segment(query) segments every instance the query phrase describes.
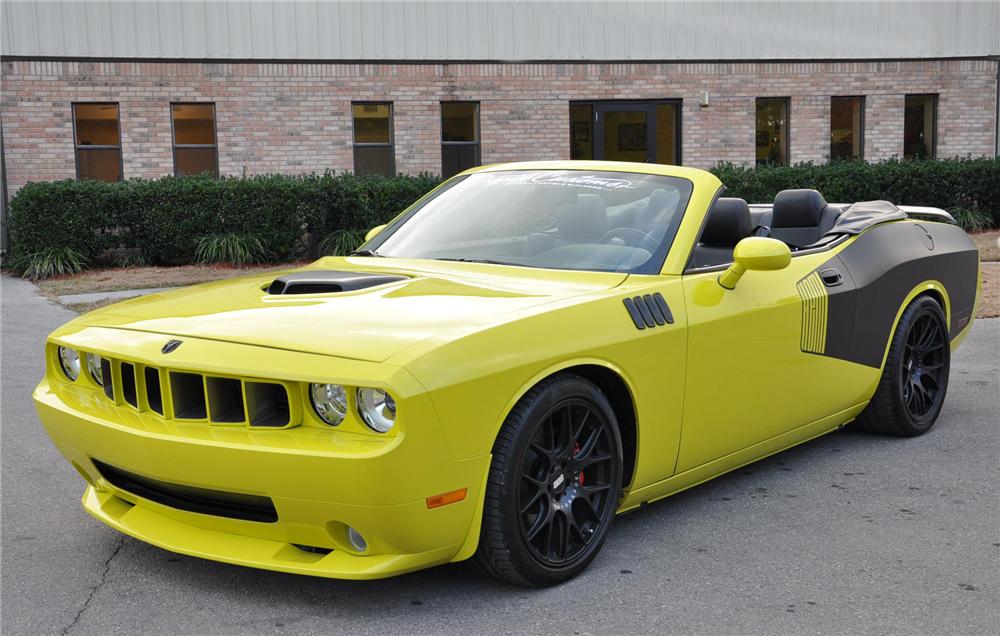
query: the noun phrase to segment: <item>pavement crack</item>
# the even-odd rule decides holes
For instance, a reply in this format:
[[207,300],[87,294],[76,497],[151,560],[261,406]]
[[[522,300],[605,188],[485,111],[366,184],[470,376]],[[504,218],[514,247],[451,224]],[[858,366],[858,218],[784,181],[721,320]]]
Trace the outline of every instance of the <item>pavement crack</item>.
[[61,632],[62,636],[66,636],[70,631],[74,629],[81,619],[99,590],[105,585],[110,569],[112,561],[118,556],[124,546],[125,540],[125,535],[120,535],[116,546],[112,553],[104,563],[100,578],[96,585],[91,589],[87,597],[70,624]]

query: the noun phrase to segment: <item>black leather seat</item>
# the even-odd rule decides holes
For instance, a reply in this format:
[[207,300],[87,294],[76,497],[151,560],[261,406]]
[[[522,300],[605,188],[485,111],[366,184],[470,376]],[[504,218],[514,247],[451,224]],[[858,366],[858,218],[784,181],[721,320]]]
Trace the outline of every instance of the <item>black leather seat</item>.
[[700,239],[692,254],[691,267],[698,268],[730,263],[733,259],[733,250],[738,242],[750,236],[753,228],[749,206],[745,200],[737,198],[719,198],[710,211]]
[[524,256],[533,256],[562,245],[573,244],[598,244],[608,229],[608,215],[606,206],[600,196],[595,194],[577,194],[572,203],[558,204],[554,211],[558,234],[546,233],[537,233],[527,236],[524,247]]
[[776,195],[770,221],[771,237],[778,239],[795,248],[803,248],[817,242],[832,228],[842,210],[829,205],[818,191],[809,189],[783,190]]

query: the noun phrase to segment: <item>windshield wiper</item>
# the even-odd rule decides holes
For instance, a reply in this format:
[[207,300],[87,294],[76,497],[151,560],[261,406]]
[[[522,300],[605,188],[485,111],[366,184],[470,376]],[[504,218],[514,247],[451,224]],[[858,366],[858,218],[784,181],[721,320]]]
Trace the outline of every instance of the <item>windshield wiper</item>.
[[435,259],[433,260],[471,263],[492,264],[498,265],[530,267],[532,266],[522,264],[489,259],[475,258],[444,257]]
[[364,250],[356,250],[348,253],[348,256],[378,257],[384,257],[384,255],[378,253],[372,250],[366,249]]

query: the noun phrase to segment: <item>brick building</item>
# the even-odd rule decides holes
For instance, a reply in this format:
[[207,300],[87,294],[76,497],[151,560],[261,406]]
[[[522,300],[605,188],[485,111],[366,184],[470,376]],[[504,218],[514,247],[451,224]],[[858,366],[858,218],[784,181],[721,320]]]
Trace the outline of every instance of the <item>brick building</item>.
[[74,178],[116,179],[207,172],[224,175],[337,171],[450,174],[477,163],[556,158],[599,158],[693,165],[820,162],[835,158],[991,156],[997,152],[997,88],[1000,75],[1000,9],[996,3],[819,3],[359,2],[32,2],[13,0],[3,3],[2,116],[3,182],[9,196],[28,181]]

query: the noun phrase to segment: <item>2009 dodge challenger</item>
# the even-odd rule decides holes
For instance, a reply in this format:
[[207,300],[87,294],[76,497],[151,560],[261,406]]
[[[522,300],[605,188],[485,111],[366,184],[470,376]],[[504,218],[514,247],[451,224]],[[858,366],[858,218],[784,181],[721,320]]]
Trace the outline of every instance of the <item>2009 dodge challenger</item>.
[[830,204],[815,190],[783,190],[769,206],[724,197],[724,186],[709,172],[672,166],[603,162],[548,162],[487,166],[452,178],[370,235],[357,252],[275,275],[262,274],[134,299],[83,315],[52,333],[46,346],[47,373],[34,394],[40,418],[52,440],[85,480],[84,508],[120,532],[176,552],[247,566],[337,578],[378,578],[471,558],[484,571],[516,584],[542,586],[566,581],[587,567],[605,541],[614,516],[853,422],[867,431],[908,437],[930,430],[945,401],[951,353],[971,328],[981,282],[976,247],[945,211],[880,203]]

